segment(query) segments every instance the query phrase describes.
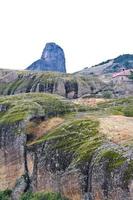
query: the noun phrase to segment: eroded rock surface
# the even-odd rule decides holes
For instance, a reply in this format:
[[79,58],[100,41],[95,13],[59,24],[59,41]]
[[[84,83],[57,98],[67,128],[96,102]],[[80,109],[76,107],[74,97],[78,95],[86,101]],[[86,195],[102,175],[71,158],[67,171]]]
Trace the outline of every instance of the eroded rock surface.
[[[37,192],[37,191],[52,192],[57,192],[71,200],[133,200],[133,150],[131,144],[125,145],[117,142],[113,139],[106,137],[107,133],[104,132],[104,135],[100,132],[101,128],[99,124],[105,119],[106,125],[111,124],[106,122],[108,113],[107,107],[113,107],[114,103],[124,107],[125,103],[131,106],[133,103],[133,98],[116,100],[116,102],[109,101],[105,101],[104,104],[103,112],[107,111],[105,114],[106,118],[99,118],[102,120],[96,121],[96,115],[87,116],[93,108],[87,112],[80,113],[77,106],[76,109],[75,116],[71,115],[71,112],[75,111],[75,104],[73,105],[70,100],[67,100],[56,95],[35,93],[31,94],[21,94],[21,95],[1,97],[0,100],[1,106],[0,117],[0,190],[11,189],[12,191],[12,200],[18,200],[22,194],[28,191]],[[58,127],[52,126],[50,127],[49,121],[55,123],[55,118],[58,117],[57,123]],[[118,125],[119,120],[116,121],[114,126]],[[106,127],[102,122],[102,129]],[[109,117],[114,120],[115,118]],[[69,113],[68,115],[63,115]]]
[[[14,189],[13,190],[12,196],[14,200],[18,200],[21,194],[26,191],[30,189],[34,192],[38,191],[55,192],[60,192],[64,196],[72,200],[105,200],[109,199],[116,200],[130,200],[133,198],[132,193],[132,173],[128,174],[128,179],[126,176],[130,167],[130,163],[132,163],[133,153],[126,148],[120,148],[119,146],[112,143],[107,143],[100,148],[93,156],[92,159],[82,163],[83,164],[72,166],[71,163],[73,158],[73,154],[64,153],[62,150],[52,149],[54,143],[48,142],[42,142],[39,144],[35,144],[25,147],[25,139],[24,135],[14,137],[12,133],[12,129],[8,127],[8,133],[6,129],[3,136],[0,137],[4,139],[1,140],[1,158],[0,189],[2,190],[8,188]],[[119,153],[120,157],[117,161],[116,157],[112,158]]]
[[27,70],[44,71],[54,71],[66,73],[65,58],[64,52],[62,48],[58,45],[54,43],[47,43],[42,53],[41,59],[38,60],[31,64],[27,69]]

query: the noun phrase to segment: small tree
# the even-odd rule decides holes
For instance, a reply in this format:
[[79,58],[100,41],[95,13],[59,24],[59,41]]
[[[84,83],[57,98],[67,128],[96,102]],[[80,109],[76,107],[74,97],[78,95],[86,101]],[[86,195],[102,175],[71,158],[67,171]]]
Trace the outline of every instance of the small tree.
[[129,79],[133,79],[133,73],[132,71],[130,76],[129,74]]
[[109,99],[113,96],[112,95],[110,91],[106,91],[104,92],[103,93],[103,97]]

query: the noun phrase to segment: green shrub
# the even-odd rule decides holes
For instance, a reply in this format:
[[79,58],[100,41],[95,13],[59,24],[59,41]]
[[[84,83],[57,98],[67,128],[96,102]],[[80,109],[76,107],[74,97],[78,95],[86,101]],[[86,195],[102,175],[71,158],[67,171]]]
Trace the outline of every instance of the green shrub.
[[123,111],[123,107],[121,106],[115,106],[117,107],[110,108],[111,113],[114,115],[124,115]]
[[129,79],[133,79],[133,73],[132,71],[130,76],[129,74]]
[[110,172],[117,168],[119,168],[124,163],[126,159],[119,153],[113,150],[108,150],[104,152],[103,152],[101,156],[102,157],[106,159],[107,159],[108,163],[107,161],[107,165],[106,168],[108,172]]
[[7,189],[3,191],[0,191],[0,200],[10,200],[11,192],[11,190]]
[[113,108],[110,109],[112,114],[116,114],[115,115],[117,114],[122,115],[129,117],[133,117],[133,105],[125,105],[121,106],[117,106]]
[[123,179],[124,187],[128,188],[129,181],[132,179],[133,179],[133,160],[131,160],[128,164],[128,166],[125,171],[123,175]]
[[133,117],[133,106],[128,106],[124,108],[123,111],[124,115],[128,117]]
[[63,197],[60,197],[62,196],[58,193],[51,193],[53,192],[49,193],[39,192],[34,193],[28,192],[24,194],[23,194],[21,198],[19,199],[22,200],[69,200]]
[[107,91],[103,92],[103,97],[109,99],[113,96],[112,95],[111,92]]

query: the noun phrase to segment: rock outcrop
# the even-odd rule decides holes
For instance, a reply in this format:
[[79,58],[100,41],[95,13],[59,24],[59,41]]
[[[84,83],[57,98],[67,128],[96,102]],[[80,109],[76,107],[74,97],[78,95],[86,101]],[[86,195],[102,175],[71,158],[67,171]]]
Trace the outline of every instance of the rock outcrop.
[[[37,73],[38,72],[25,71],[19,72],[21,71],[12,71],[14,72],[9,71],[7,74],[0,79],[0,95],[11,95],[21,93],[39,92],[43,93],[44,92],[61,95],[67,98],[72,99],[80,97],[86,94],[90,94],[90,96],[93,95],[102,89],[106,87],[106,84],[100,80],[99,79],[98,77],[93,77],[93,78],[89,76],[88,77],[80,76],[73,76],[75,75],[57,73],[49,72],[41,73],[43,72]],[[12,78],[11,80],[11,74],[16,74]],[[16,76],[17,73],[17,78]]]
[[42,53],[41,59],[38,60],[31,64],[27,69],[27,70],[42,71],[53,71],[66,73],[65,58],[64,52],[62,48],[56,44],[54,43],[47,43]]
[[[18,200],[22,194],[28,191],[36,192],[39,191],[60,193],[64,197],[66,197],[70,200],[133,200],[133,154],[132,145],[124,145],[115,143],[104,136],[99,132],[99,122],[93,119],[85,118],[81,118],[81,113],[78,111],[79,105],[76,109],[75,116],[68,117],[67,121],[54,129],[51,128],[51,132],[44,134],[40,137],[32,137],[38,134],[39,127],[41,123],[45,123],[42,127],[43,134],[46,128],[46,122],[51,118],[57,116],[64,117],[63,115],[74,111],[76,106],[63,98],[48,94],[23,94],[10,97],[0,98],[1,111],[0,112],[0,190],[8,189],[12,190],[12,200]],[[123,100],[115,101],[122,106],[128,106],[124,103],[131,105],[133,101],[131,98]],[[108,102],[106,102],[105,111],[108,107],[112,107],[116,108],[116,104]],[[83,113],[84,117],[89,113]]]
[[[71,164],[74,155],[63,152],[62,150],[54,149],[51,147],[55,144],[52,142],[40,142],[40,144],[35,144],[27,146],[22,136],[17,136],[17,141],[13,138],[9,141],[10,133],[11,129],[12,128],[8,127],[8,138],[6,134],[3,138],[6,141],[12,142],[10,143],[15,145],[15,150],[10,148],[8,144],[1,149],[1,157],[5,159],[0,167],[5,169],[5,171],[1,171],[0,178],[2,178],[0,183],[0,190],[3,190],[7,188],[13,189],[12,196],[13,200],[19,200],[21,194],[29,190],[32,190],[32,192],[42,191],[49,192],[57,192],[71,200],[98,200],[105,200],[109,199],[114,200],[130,200],[133,198],[132,185],[132,180],[133,156],[133,152],[126,148],[120,148],[119,146],[112,143],[108,143],[102,145],[93,156],[91,160],[89,158],[81,164],[73,166]],[[17,142],[23,141],[19,147],[17,146]],[[13,156],[7,155],[8,153]],[[3,153],[6,152],[6,155]]]
[[0,70],[0,95],[12,95],[20,93],[41,92],[41,93],[45,92],[60,95],[70,99],[74,99],[85,95],[92,97],[117,97],[128,96],[133,95],[133,80],[127,78],[127,80],[120,78],[122,79],[117,78],[113,78],[112,75],[91,75],[85,76],[87,75],[71,74],[63,74],[55,72],[40,72],[22,71]]
[[125,55],[121,55],[116,58],[112,59],[106,61],[96,65],[89,68],[87,68],[87,67],[77,73],[87,75],[89,74],[102,75],[106,75],[121,71],[123,69],[133,69],[133,55],[129,54],[123,54]]
[[[123,55],[122,55],[114,59],[108,60],[92,67],[88,68],[87,67],[80,71],[75,74],[86,76],[98,76],[100,81],[101,80],[109,87],[103,88],[105,89],[101,88],[101,93],[100,91],[98,95],[102,95],[101,96],[106,93],[110,93],[111,97],[115,97],[128,96],[133,95],[133,79],[130,79],[128,73],[132,71],[133,69],[133,55],[127,54]],[[124,76],[120,75],[116,76],[116,73],[121,73],[121,75],[123,71],[125,71]],[[126,74],[127,70],[128,72],[126,76]]]
[[[111,60],[109,60],[98,65],[94,66],[90,68],[85,68],[85,69],[73,74],[68,74],[53,72],[43,72],[31,71],[25,70],[27,71],[4,70],[0,69],[0,95],[11,95],[19,93],[42,92],[46,92],[54,94],[58,94],[67,98],[72,99],[77,98],[82,96],[99,97],[104,97],[108,98],[113,97],[121,97],[133,95],[133,79],[130,79],[128,75],[120,76],[113,75],[117,73],[122,69],[131,73],[131,69],[133,68],[133,55],[127,55],[123,55]],[[55,53],[56,49],[53,48],[54,44],[48,45],[46,45],[41,58],[39,62],[55,63],[56,58],[61,56],[62,54]]]

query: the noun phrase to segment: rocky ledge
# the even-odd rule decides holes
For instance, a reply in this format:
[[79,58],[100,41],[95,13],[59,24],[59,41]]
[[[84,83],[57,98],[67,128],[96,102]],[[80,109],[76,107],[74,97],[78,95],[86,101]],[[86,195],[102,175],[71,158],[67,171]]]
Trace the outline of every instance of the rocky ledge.
[[[133,106],[133,98],[126,99],[112,100],[100,104],[95,107],[91,107],[74,104],[65,99],[55,95],[35,93],[29,94],[22,94],[0,98],[0,146],[0,190],[11,189],[11,196],[13,200],[19,200],[22,194],[29,195],[29,192],[46,192],[59,193],[63,198],[71,200],[131,200],[133,197],[133,159],[132,140],[128,139],[128,143],[123,144],[114,142],[114,138],[110,139],[107,135],[102,133],[100,127],[100,122],[101,114],[104,119],[111,112],[118,111],[121,106],[121,114],[125,115],[129,114],[124,109]],[[129,111],[131,117],[131,112],[131,108]]]

